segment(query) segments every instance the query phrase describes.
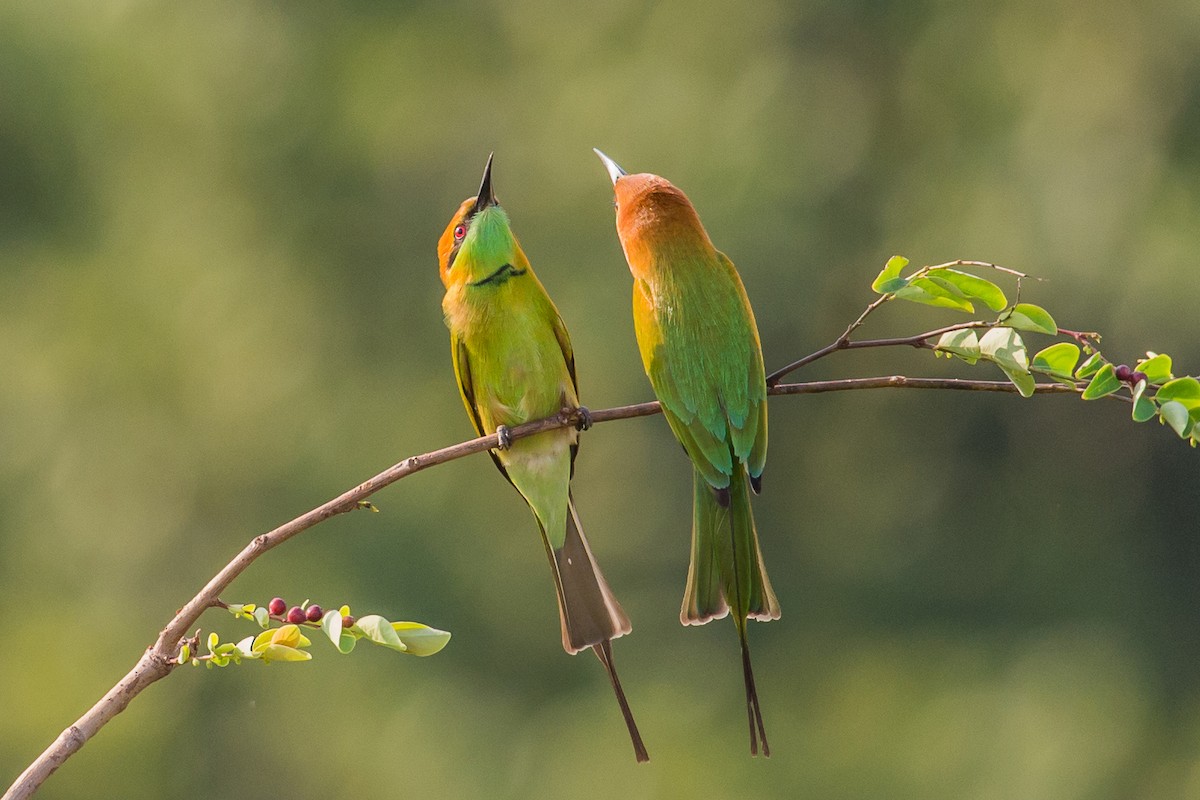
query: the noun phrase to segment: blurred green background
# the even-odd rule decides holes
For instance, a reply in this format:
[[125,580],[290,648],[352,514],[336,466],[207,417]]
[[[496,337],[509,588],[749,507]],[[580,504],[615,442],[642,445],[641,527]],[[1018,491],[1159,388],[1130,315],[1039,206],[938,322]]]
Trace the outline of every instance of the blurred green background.
[[[1103,330],[1108,354],[1129,361],[1148,348],[1173,354],[1179,372],[1199,372],[1200,8],[1195,2],[836,2],[723,4],[495,2],[315,3],[20,0],[0,5],[0,708],[0,785],[6,783],[130,667],[169,616],[247,541],[409,455],[468,438],[441,317],[434,243],[494,149],[496,190],[573,335],[584,401],[594,409],[650,398],[629,323],[630,281],[614,232],[610,184],[589,148],[600,146],[630,170],[664,173],[690,194],[715,241],[737,262],[756,308],[769,369],[831,341],[871,298],[869,282],[893,252],[923,264],[962,258],[990,260],[1046,278],[1025,291],[1069,328]],[[317,641],[311,665],[180,671],[149,690],[45,784],[41,797],[430,797],[1180,798],[1200,796],[1200,541],[1196,538],[1198,456],[1163,427],[1130,423],[1126,405],[1047,398],[883,391],[775,399],[766,489],[755,512],[785,617],[751,631],[773,759],[749,759],[735,634],[728,622],[685,631],[676,621],[689,546],[689,469],[660,417],[601,425],[584,438],[575,492],[597,556],[636,627],[615,651],[653,760],[638,767],[598,664],[562,653],[549,574],[531,516],[484,456],[414,475],[374,498],[384,513],[335,518],[260,560],[224,597],[264,603],[274,594],[427,622],[455,633],[446,651],[423,661],[368,648],[344,659]],[[797,377],[983,374],[915,351],[872,351],[832,357]],[[959,320],[954,311],[888,307],[863,333],[900,336]],[[245,625],[213,612],[201,625],[238,639]]]

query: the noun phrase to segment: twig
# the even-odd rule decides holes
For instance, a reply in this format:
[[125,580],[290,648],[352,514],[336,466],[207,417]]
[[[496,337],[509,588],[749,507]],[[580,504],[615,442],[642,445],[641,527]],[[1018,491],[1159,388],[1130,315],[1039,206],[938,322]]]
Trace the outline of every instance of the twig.
[[779,369],[767,376],[768,387],[775,387],[783,377],[799,368],[814,362],[836,351],[844,350],[898,346],[908,346],[927,349],[934,348],[928,340],[958,330],[995,327],[1000,323],[976,320],[947,326],[911,336],[853,341],[848,336],[859,326],[868,314],[888,299],[890,295],[884,295],[869,306],[854,324],[835,341],[818,350]]
[[[405,459],[316,508],[252,540],[193,597],[164,628],[131,670],[77,721],[66,729],[15,781],[0,800],[18,800],[29,797],[60,766],[147,687],[170,674],[179,664],[174,661],[191,627],[206,609],[224,606],[218,595],[260,556],[298,534],[334,516],[356,509],[359,502],[398,480],[428,468],[493,448],[496,444],[496,435],[487,435]],[[1014,385],[1004,381],[990,381],[893,376],[889,376],[775,385],[768,389],[771,395],[814,394],[838,391],[883,388],[905,388],[1016,392]],[[510,429],[512,440],[579,423],[580,413],[566,408],[558,414]],[[593,411],[590,419],[595,423],[660,414],[660,404],[654,401]],[[1081,389],[1058,384],[1037,384],[1037,394],[1076,393]],[[938,331],[907,339],[929,338]],[[857,346],[882,346],[863,342]],[[912,343],[902,339],[890,343]]]

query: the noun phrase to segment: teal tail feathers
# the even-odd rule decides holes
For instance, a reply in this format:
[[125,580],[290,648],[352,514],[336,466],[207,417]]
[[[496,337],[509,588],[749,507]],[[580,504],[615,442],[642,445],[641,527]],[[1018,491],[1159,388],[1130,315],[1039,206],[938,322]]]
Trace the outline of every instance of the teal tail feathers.
[[759,739],[765,756],[770,754],[754,678],[745,623],[747,619],[767,621],[779,618],[780,609],[767,575],[754,523],[744,467],[735,461],[735,472],[728,490],[728,506],[723,506],[724,492],[720,498],[698,472],[694,470],[694,503],[692,555],[681,615],[683,625],[701,624],[726,615],[732,610],[741,650],[750,732],[751,753],[757,756]]

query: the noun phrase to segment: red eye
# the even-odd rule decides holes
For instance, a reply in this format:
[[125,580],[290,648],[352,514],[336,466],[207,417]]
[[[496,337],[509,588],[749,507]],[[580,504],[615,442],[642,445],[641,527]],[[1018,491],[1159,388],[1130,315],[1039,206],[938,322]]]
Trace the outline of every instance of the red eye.
[[465,225],[460,224],[455,227],[454,232],[454,238],[456,241],[460,241],[464,238],[466,231]]

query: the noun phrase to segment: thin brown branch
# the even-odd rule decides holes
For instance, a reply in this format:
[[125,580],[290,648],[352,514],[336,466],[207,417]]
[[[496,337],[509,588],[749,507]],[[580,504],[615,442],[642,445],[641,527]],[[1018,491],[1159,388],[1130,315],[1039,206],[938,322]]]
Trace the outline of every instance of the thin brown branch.
[[[206,609],[224,606],[218,595],[260,556],[300,533],[336,515],[357,509],[359,502],[391,484],[416,472],[496,447],[497,437],[492,434],[407,458],[314,509],[266,533],[256,536],[177,613],[130,671],[93,706],[66,730],[20,775],[0,800],[16,800],[30,797],[53,772],[121,711],[144,689],[171,673],[179,664],[174,661],[191,628]],[[890,376],[774,385],[768,389],[771,395],[812,394],[840,391],[882,388],[904,388],[1015,392],[1015,387],[1008,382]],[[581,422],[579,412],[565,408],[560,414],[515,427],[510,431],[513,440]],[[594,423],[660,414],[660,403],[653,401],[590,412]],[[1037,393],[1076,393],[1080,390],[1057,384],[1038,384]]]
[[878,307],[890,295],[885,295],[868,307],[859,320],[836,340],[828,345],[771,373],[767,378],[768,387],[776,386],[781,379],[795,370],[814,362],[834,352],[844,350],[900,346],[908,346],[927,349],[933,349],[929,340],[957,330],[995,327],[999,323],[978,320],[956,324],[905,337],[886,338],[866,340],[852,340],[848,337],[867,315],[871,311]]
[[[779,384],[770,388],[769,393],[773,395],[814,394],[849,390],[891,388],[954,390],[1017,393],[1017,387],[1009,381],[989,380],[972,380],[948,378],[912,378],[900,375],[800,383]],[[1083,388],[1056,383],[1037,383],[1035,394],[1080,394]]]

